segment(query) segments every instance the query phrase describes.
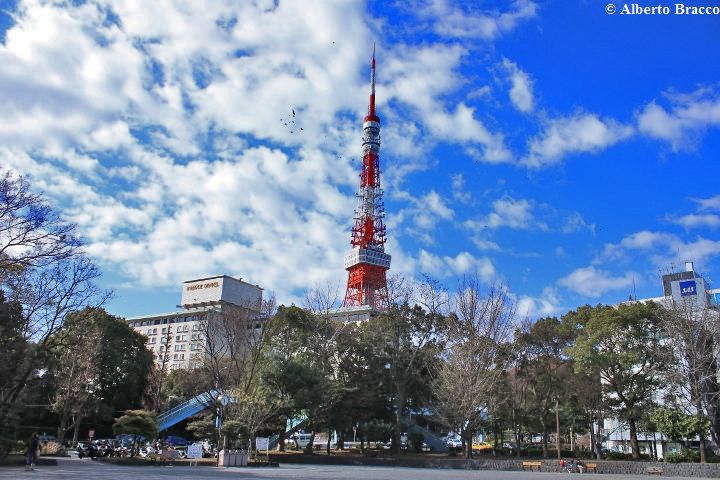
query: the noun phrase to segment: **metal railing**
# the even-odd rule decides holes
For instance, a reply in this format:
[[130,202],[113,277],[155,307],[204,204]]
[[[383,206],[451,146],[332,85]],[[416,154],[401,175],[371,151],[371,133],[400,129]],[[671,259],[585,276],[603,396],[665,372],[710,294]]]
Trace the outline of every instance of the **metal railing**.
[[176,406],[169,410],[158,415],[158,421],[160,430],[164,430],[176,424],[194,414],[199,412],[212,405],[220,393],[214,389],[210,391],[202,393],[191,399]]

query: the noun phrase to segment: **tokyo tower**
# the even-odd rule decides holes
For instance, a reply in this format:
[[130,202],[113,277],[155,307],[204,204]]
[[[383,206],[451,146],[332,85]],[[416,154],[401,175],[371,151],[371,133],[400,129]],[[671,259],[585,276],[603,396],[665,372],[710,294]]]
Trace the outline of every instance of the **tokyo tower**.
[[345,257],[345,268],[348,272],[347,287],[343,307],[368,306],[376,310],[387,310],[389,306],[386,272],[390,268],[391,256],[384,251],[386,236],[384,221],[384,206],[382,198],[380,159],[379,155],[380,145],[380,120],[375,111],[375,48],[373,45],[373,54],[371,62],[371,87],[368,111],[363,124],[363,153],[360,180],[351,238],[351,249]]

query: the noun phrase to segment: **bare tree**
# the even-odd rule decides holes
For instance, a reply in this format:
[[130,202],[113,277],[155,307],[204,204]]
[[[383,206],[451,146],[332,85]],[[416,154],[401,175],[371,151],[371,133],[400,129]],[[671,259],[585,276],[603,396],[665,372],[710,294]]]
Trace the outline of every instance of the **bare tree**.
[[22,348],[24,356],[13,365],[0,365],[0,369],[12,370],[0,375],[0,425],[7,425],[10,412],[21,404],[20,400],[29,383],[44,366],[56,335],[62,329],[66,316],[71,312],[102,305],[111,294],[99,289],[94,282],[100,275],[99,271],[82,252],[73,224],[62,221],[59,216],[40,195],[31,192],[29,182],[23,177],[3,170],[0,174],[0,286],[8,305],[12,305],[12,328],[0,328],[0,344]]
[[716,340],[718,332],[718,313],[698,306],[693,300],[685,302],[672,302],[659,312],[673,359],[668,362],[669,367],[665,373],[670,388],[665,393],[681,409],[687,414],[698,417],[698,434],[700,446],[700,459],[703,464],[706,460],[706,432],[704,427],[709,421],[711,434],[716,445],[720,445],[720,435],[718,429],[718,400],[720,400],[720,386],[718,382],[718,367],[716,357],[717,349]]
[[60,418],[57,434],[58,440],[62,442],[68,429],[73,428],[75,432],[73,441],[77,440],[77,430],[82,419],[94,398],[95,384],[98,373],[97,356],[100,344],[98,329],[93,325],[88,325],[83,330],[82,335],[74,335],[71,345],[61,345],[57,346],[58,353],[52,366],[53,382],[54,388],[51,395],[51,408]]
[[508,359],[504,345],[510,341],[515,318],[514,305],[504,288],[497,286],[490,287],[485,294],[477,276],[462,278],[454,299],[455,314],[448,316],[448,339],[444,361],[439,368],[435,380],[435,400],[434,411],[441,422],[460,433],[465,445],[465,456],[470,459],[472,453],[472,437],[487,421],[492,392],[497,388],[503,378]]
[[[66,258],[42,267],[28,268],[7,278],[5,285],[9,292],[9,302],[20,306],[21,312],[20,333],[27,342],[33,342],[33,347],[21,365],[17,365],[15,374],[10,382],[0,386],[0,421],[4,420],[10,409],[16,404],[28,385],[30,380],[39,368],[42,368],[48,352],[56,338],[56,334],[61,330],[68,314],[81,310],[86,307],[98,307],[104,304],[110,293],[99,289],[93,282],[101,273],[86,257],[80,255],[73,258]],[[1,368],[12,368],[12,366],[2,366]]]
[[146,396],[151,406],[151,411],[157,414],[163,407],[162,391],[169,372],[170,352],[169,346],[171,342],[173,333],[171,323],[166,327],[162,327],[164,331],[160,337],[160,343],[159,350],[157,354],[157,360],[154,364],[149,377]]
[[8,171],[0,172],[0,271],[4,274],[32,266],[37,267],[53,263],[77,255],[80,243],[76,236],[74,225],[62,221],[49,205],[41,196],[30,191],[30,184],[26,178]]
[[204,337],[204,349],[202,353],[204,368],[209,371],[218,389],[248,389],[254,380],[257,369],[257,365],[269,334],[267,323],[276,310],[275,296],[271,296],[257,305],[247,302],[244,306],[232,305],[224,305],[221,311],[209,311],[201,323],[202,333]]
[[411,303],[415,292],[415,287],[413,283],[409,281],[401,274],[392,274],[387,277],[388,298],[390,306],[398,306]]

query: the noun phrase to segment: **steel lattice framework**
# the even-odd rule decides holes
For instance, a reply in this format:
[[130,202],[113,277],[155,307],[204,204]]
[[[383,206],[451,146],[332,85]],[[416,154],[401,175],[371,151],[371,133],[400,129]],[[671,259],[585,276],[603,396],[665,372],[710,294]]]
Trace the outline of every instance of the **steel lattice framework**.
[[386,236],[384,221],[384,206],[382,198],[380,159],[380,120],[375,111],[375,47],[371,61],[371,89],[368,112],[363,124],[363,154],[360,178],[360,187],[357,194],[358,203],[355,212],[351,241],[352,248],[345,257],[345,268],[348,272],[348,281],[343,306],[369,306],[378,310],[385,310],[389,307],[386,272],[390,268],[391,256],[384,251]]

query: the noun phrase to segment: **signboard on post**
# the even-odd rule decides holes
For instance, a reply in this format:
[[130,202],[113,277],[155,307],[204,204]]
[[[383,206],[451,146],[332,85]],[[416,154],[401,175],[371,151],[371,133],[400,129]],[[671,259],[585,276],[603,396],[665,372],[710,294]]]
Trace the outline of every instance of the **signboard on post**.
[[265,437],[256,437],[256,450],[259,451],[266,450],[266,452],[269,448],[269,438]]
[[269,438],[267,437],[256,437],[256,449],[258,453],[263,450],[267,451],[266,452],[267,460],[269,464]]
[[187,449],[187,458],[192,459],[202,458],[202,444],[198,443],[194,443],[194,444],[189,445]]

